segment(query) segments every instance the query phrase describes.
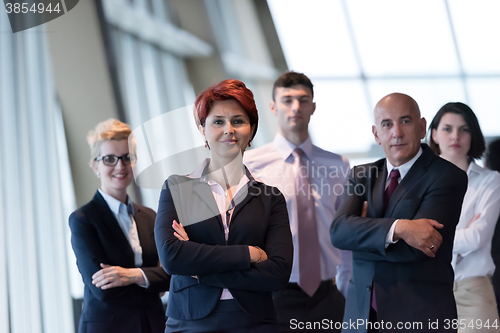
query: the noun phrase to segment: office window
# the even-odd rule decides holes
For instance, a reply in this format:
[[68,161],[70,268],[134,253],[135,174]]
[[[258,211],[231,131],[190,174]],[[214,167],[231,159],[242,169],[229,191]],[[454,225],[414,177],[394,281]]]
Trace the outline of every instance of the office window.
[[311,78],[316,88],[317,111],[311,119],[310,132],[315,143],[326,149],[348,155],[352,160],[352,164],[382,156],[384,152],[375,145],[370,128],[373,121],[372,111],[375,103],[388,93],[401,92],[413,96],[419,104],[423,115],[430,122],[437,111],[443,104],[452,101],[460,101],[470,105],[475,112],[486,136],[500,136],[500,85],[500,44],[496,42],[500,37],[500,22],[496,18],[500,10],[500,2],[493,0],[468,1],[464,0],[382,0],[378,1],[362,0],[319,0],[308,2],[297,0],[268,0],[279,37],[290,69],[303,72]]
[[74,331],[72,305],[68,273],[68,261],[69,231],[67,227],[67,218],[70,212],[75,209],[75,203],[61,112],[56,99],[46,41],[43,26],[33,28],[28,31],[13,34],[5,10],[0,10],[0,245],[0,332],[22,333],[31,332],[70,333]]

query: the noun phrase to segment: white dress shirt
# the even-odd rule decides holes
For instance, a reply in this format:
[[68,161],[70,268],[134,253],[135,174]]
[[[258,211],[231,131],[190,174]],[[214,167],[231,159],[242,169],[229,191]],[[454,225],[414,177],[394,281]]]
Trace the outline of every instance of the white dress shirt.
[[[422,148],[420,148],[419,152],[409,161],[403,164],[398,167],[392,165],[386,157],[386,165],[388,173],[386,180],[385,189],[387,189],[389,182],[390,174],[393,169],[398,169],[400,173],[400,176],[398,180],[398,185],[406,175],[417,160],[422,154],[423,152]],[[396,220],[392,225],[386,237],[385,245],[386,249],[389,245],[398,242],[393,240],[394,232],[396,225],[399,220]]]
[[127,200],[128,204],[126,205],[120,201],[99,189],[99,191],[117,220],[119,225],[127,239],[128,240],[134,254],[134,259],[135,267],[140,270],[147,284],[139,286],[146,288],[149,288],[149,281],[142,269],[138,268],[141,267],[143,262],[142,257],[142,247],[141,247],[138,235],[136,222],[133,216],[135,211],[132,202],[127,195]]
[[[226,193],[222,187],[216,182],[210,179],[208,175],[203,176],[203,172],[205,168],[210,161],[210,159],[206,159],[196,170],[191,173],[188,177],[193,178],[201,178],[201,180],[207,183],[210,187],[220,213],[224,228],[226,244],[228,239],[229,233],[229,221],[227,221],[227,216],[226,197]],[[239,190],[243,188],[248,189],[247,185],[250,181],[246,174],[243,174],[242,178],[241,178],[234,195],[235,198],[244,192]],[[224,300],[233,299],[233,296],[227,288],[224,288],[221,295],[220,300]],[[230,214],[232,214],[232,210],[231,208]]]
[[[468,186],[463,203],[459,222],[457,226],[454,243],[452,263],[455,273],[455,280],[458,281],[469,277],[480,276],[491,276],[496,269],[491,256],[491,243],[496,224],[500,213],[500,175],[498,172],[489,170],[482,168],[472,161],[467,169],[468,179]],[[472,223],[469,222],[475,215],[480,213],[481,217]]]
[[394,169],[398,169],[400,173],[400,178],[398,179],[398,183],[402,182],[401,181],[406,175],[417,160],[421,155],[422,155],[423,151],[421,147],[418,152],[412,159],[398,167],[393,166],[386,157],[386,166],[388,171],[385,188],[389,185],[387,181],[389,180],[391,171]]
[[[330,233],[330,226],[341,199],[346,181],[350,173],[349,161],[341,156],[321,149],[313,145],[310,137],[298,147],[303,150],[309,172],[312,194],[315,200],[318,238],[320,246],[321,280],[329,280],[336,277],[338,288],[345,297],[347,293],[347,287],[352,271],[352,253],[348,251],[342,251],[336,248],[331,244]],[[261,179],[267,184],[278,187],[285,197],[290,220],[290,224],[294,248],[294,258],[290,282],[298,283],[299,279],[298,244],[298,221],[296,208],[294,159],[292,153],[296,147],[278,133],[273,142],[259,148],[246,151],[244,157],[245,163],[255,176]]]

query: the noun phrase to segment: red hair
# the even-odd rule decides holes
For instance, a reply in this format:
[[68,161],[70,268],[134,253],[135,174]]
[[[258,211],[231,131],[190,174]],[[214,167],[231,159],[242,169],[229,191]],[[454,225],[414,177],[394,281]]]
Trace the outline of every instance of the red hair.
[[250,121],[250,125],[255,126],[251,141],[253,139],[257,131],[258,121],[258,113],[254,99],[253,93],[249,90],[243,82],[233,79],[228,79],[212,86],[201,93],[197,98],[194,105],[194,116],[197,125],[205,126],[205,122],[211,108],[216,101],[234,100],[238,101],[248,116]]

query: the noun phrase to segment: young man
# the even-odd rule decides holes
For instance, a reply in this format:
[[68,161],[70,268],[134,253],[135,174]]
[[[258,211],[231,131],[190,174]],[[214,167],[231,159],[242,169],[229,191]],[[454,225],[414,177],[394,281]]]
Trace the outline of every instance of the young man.
[[289,72],[279,77],[274,84],[273,99],[270,103],[271,112],[278,118],[279,131],[276,135],[274,141],[260,148],[248,151],[245,155],[245,163],[254,175],[270,185],[278,187],[284,194],[287,202],[294,247],[294,259],[292,273],[287,288],[275,294],[274,299],[281,331],[285,332],[311,328],[321,331],[336,332],[335,323],[341,324],[346,300],[339,290],[345,294],[352,269],[351,253],[347,251],[340,251],[331,244],[329,237],[329,227],[340,201],[340,197],[349,172],[349,162],[341,156],[321,149],[313,145],[309,136],[308,125],[316,107],[313,101],[313,84],[304,74]]
[[[353,273],[352,282],[349,286],[344,322],[346,326],[343,332],[391,332],[395,330],[445,332],[456,332],[456,326],[448,324],[456,321],[457,313],[453,292],[454,273],[451,264],[454,236],[467,186],[467,175],[462,170],[434,154],[428,146],[420,143],[426,133],[426,121],[421,117],[418,105],[410,96],[396,93],[386,96],[376,104],[374,113],[375,125],[371,128],[376,141],[384,150],[386,158],[372,163],[355,167],[346,186],[342,202],[332,224],[331,233],[332,244],[342,249],[353,251]],[[368,205],[367,212],[362,214],[362,206],[366,200]]]

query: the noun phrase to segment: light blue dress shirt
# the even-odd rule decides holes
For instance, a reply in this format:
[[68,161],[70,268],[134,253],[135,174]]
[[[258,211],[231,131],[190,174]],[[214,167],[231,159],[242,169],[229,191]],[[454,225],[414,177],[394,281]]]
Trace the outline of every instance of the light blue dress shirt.
[[142,256],[142,249],[138,235],[137,226],[134,217],[135,211],[133,203],[127,195],[127,206],[123,203],[99,189],[99,191],[117,220],[119,225],[127,239],[128,240],[134,254],[135,267],[139,268],[146,282],[146,284],[141,286],[146,288],[149,286],[149,282],[145,274],[142,269],[140,269],[143,263]]
[[[347,290],[348,284],[352,271],[352,253],[348,251],[341,251],[332,245],[330,237],[330,226],[341,199],[345,184],[350,173],[350,169],[348,160],[339,155],[324,150],[312,144],[311,138],[307,138],[299,147],[303,150],[307,163],[308,173],[310,177],[312,195],[315,201],[318,236],[320,248],[321,280],[327,280],[335,278],[338,288],[345,297]],[[299,282],[298,241],[298,221],[296,207],[294,159],[292,153],[296,147],[279,133],[275,137],[274,141],[262,147],[246,151],[244,157],[245,164],[252,173],[267,184],[278,187],[285,197],[290,220],[290,225],[294,247],[294,259],[290,282]]]

